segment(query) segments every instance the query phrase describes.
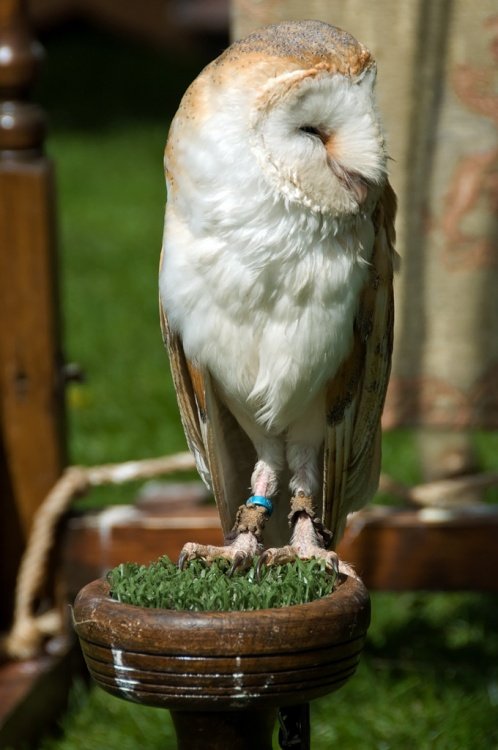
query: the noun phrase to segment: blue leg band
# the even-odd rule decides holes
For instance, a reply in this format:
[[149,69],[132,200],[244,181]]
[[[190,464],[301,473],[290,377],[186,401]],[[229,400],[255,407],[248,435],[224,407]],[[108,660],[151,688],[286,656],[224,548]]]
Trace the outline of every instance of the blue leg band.
[[251,496],[246,502],[246,506],[258,505],[264,507],[267,511],[269,516],[271,516],[273,509],[273,505],[272,501],[268,498],[263,496]]

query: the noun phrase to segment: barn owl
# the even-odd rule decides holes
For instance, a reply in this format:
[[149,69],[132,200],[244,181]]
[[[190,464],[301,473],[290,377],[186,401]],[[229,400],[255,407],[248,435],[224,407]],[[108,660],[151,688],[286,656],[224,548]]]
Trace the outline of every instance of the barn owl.
[[195,557],[231,559],[233,569],[246,566],[255,554],[267,564],[317,557],[336,568],[335,547],[344,530],[347,514],[363,506],[377,489],[380,461],[380,419],[390,370],[393,318],[392,288],[395,198],[386,175],[386,147],[374,97],[375,63],[369,51],[346,32],[318,21],[273,24],[235,43],[203,70],[184,95],[171,127],[165,153],[167,204],[160,277],[161,320],[185,433],[200,474],[214,493],[227,543],[222,547],[186,543],[179,558],[181,564]]

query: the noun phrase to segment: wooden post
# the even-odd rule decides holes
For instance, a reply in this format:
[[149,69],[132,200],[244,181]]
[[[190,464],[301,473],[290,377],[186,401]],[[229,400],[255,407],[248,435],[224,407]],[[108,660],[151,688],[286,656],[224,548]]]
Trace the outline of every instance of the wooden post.
[[103,579],[94,581],[81,590],[74,603],[73,621],[90,675],[106,691],[125,700],[171,710],[180,750],[221,750],[227,747],[236,750],[272,750],[272,731],[278,708],[285,706],[283,713],[284,731],[280,733],[281,747],[309,750],[309,720],[303,704],[339,689],[354,675],[365,640],[370,618],[369,593],[358,578],[340,575],[337,587],[332,594],[303,605],[250,611],[198,612],[138,607],[114,600],[109,596],[109,584]]
[[177,738],[178,750],[224,750],[228,748],[232,750],[272,750],[272,735],[276,717],[276,709],[245,710],[219,712],[207,711],[203,712],[181,711],[171,711]]
[[10,623],[16,574],[35,511],[59,475],[64,463],[63,418],[60,343],[56,274],[53,167],[43,153],[45,119],[42,111],[28,100],[29,91],[42,56],[42,50],[29,33],[25,0],[2,0],[0,7],[0,395],[0,585],[0,628],[5,629]]

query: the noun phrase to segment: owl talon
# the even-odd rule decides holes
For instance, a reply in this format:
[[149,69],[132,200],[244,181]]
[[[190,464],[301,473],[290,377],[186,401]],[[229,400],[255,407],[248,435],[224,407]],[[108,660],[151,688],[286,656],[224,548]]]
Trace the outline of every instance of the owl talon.
[[215,560],[223,559],[228,561],[231,565],[227,575],[232,576],[238,569],[245,570],[251,563],[253,558],[258,552],[260,548],[255,535],[249,532],[244,532],[237,535],[232,543],[225,546],[204,545],[195,543],[186,543],[180,553],[178,561],[179,570],[183,570],[188,562],[195,559],[201,559],[208,565],[212,564]]
[[282,548],[267,548],[261,555],[256,566],[256,577],[259,583],[261,581],[264,567],[268,567],[278,565],[282,565],[295,560],[298,556],[296,551],[291,546],[286,546]]
[[184,549],[182,550],[178,559],[177,567],[181,572],[185,569],[188,558],[188,556]]
[[251,561],[251,556],[243,552],[238,551],[234,558],[231,566],[226,576],[230,578],[239,570],[245,570],[248,565]]
[[318,546],[313,545],[303,549],[290,545],[280,548],[270,548],[264,551],[258,561],[256,568],[256,575],[258,582],[261,580],[263,567],[267,567],[277,565],[282,565],[299,560],[321,559],[325,560],[326,568],[330,573],[337,575],[339,571],[339,559],[336,553],[332,551],[328,551]]
[[262,579],[263,568],[266,567],[266,561],[269,557],[267,549],[260,556],[256,565],[256,569],[255,573],[257,582],[260,583]]

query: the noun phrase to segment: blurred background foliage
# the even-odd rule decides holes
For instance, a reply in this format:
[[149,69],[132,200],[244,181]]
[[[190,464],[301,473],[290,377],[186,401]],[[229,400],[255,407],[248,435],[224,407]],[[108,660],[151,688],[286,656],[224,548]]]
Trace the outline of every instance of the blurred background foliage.
[[[60,248],[60,276],[65,357],[82,368],[85,380],[68,385],[67,400],[69,454],[71,463],[94,464],[140,458],[186,449],[159,326],[157,278],[166,197],[162,161],[169,123],[185,88],[206,61],[206,55],[172,56],[79,24],[62,26],[42,38],[48,56],[36,95],[50,118],[47,150],[56,163]],[[82,502],[88,506],[133,500],[136,484],[99,490]]]
[[[86,381],[68,386],[68,435],[71,463],[95,464],[171,453],[185,448],[158,322],[157,277],[165,198],[162,157],[169,122],[178,105],[180,96],[202,66],[222,49],[225,40],[216,39],[186,56],[150,49],[80,24],[62,27],[42,37],[48,59],[35,96],[49,115],[48,151],[56,163],[58,188],[62,303],[66,359],[81,364]],[[313,707],[313,749],[318,750],[339,746],[344,750],[370,749],[441,750],[498,748],[498,605],[495,597],[477,594],[374,594],[373,621],[366,653],[357,676],[338,694],[316,702]],[[70,713],[64,718],[59,736],[41,741],[42,750],[174,748],[173,730],[165,712],[125,703],[96,690],[75,686]],[[397,479],[411,483],[421,479],[411,432],[398,430],[385,436],[385,468]],[[474,438],[484,467],[497,467],[498,435],[477,433]],[[87,505],[133,500],[135,485],[92,493]]]

